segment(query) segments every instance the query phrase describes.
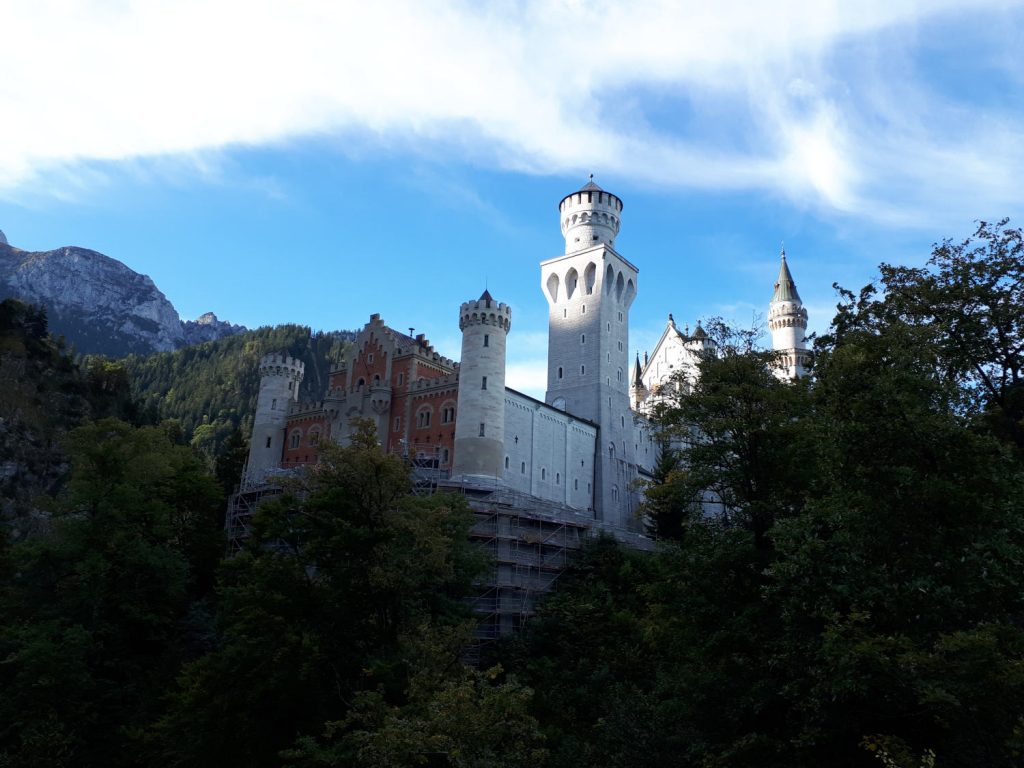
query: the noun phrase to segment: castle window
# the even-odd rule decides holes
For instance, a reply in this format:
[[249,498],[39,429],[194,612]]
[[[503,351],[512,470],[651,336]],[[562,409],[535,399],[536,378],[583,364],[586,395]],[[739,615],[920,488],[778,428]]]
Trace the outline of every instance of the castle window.
[[563,309],[563,317],[566,318],[567,318],[567,308]]
[[618,321],[621,322],[623,321],[623,314],[620,310],[620,312],[618,312]]
[[488,334],[484,334],[483,339],[483,346],[488,348],[489,344],[489,336]]
[[563,369],[562,367],[558,367],[557,371],[557,375],[558,379],[562,379],[563,375]]
[[546,468],[541,467],[541,479],[544,480],[546,479]]
[[266,448],[270,448],[272,443],[272,437],[268,436],[266,439]]
[[521,462],[521,474],[525,474],[526,466],[525,462]]
[[442,453],[442,464],[447,465],[449,462],[449,449],[445,448]]
[[359,378],[357,382],[356,388],[356,392],[362,392],[365,385],[365,381],[363,378]]
[[581,375],[585,375],[585,367],[586,366],[582,365],[580,367],[580,373]]
[[394,423],[394,431],[396,432],[400,432],[401,430],[401,418],[400,416],[395,418]]
[[578,485],[579,487],[578,480],[578,479],[574,479],[574,490],[578,490]]
[[404,373],[399,373],[398,376],[398,384],[400,385],[404,384]]
[[582,305],[581,306],[581,314],[585,314],[586,310],[586,305],[584,304]]
[[481,389],[486,391],[487,387],[487,377],[483,375],[482,380],[482,384]]
[[272,410],[276,410],[277,399],[275,398],[276,399],[272,399],[272,403],[271,408]]
[[556,473],[556,485],[560,485],[560,473]]
[[620,366],[617,371],[617,381],[621,383],[623,376],[623,372]]
[[290,438],[290,448],[295,449],[300,446],[301,436],[301,431],[297,429],[291,433]]
[[485,424],[480,422],[479,427],[479,437],[484,437],[485,435]]
[[291,381],[288,382],[288,387],[289,391],[291,391],[293,387],[293,382]]
[[618,343],[618,349],[619,351],[623,351],[623,343],[624,342],[620,341]]
[[581,344],[585,344],[585,334],[581,334],[580,341]]
[[374,361],[374,354],[370,352],[367,359],[368,363],[373,363]]
[[373,385],[375,386],[379,386],[381,382],[381,379],[379,374],[375,374],[373,378]]
[[612,500],[617,502],[619,497],[619,490],[617,485],[612,485]]
[[506,456],[504,460],[504,467],[506,470],[509,469],[510,460],[508,456]]
[[431,420],[431,412],[428,406],[418,412],[417,417],[417,427],[422,428],[429,427]]
[[320,439],[320,432],[316,430],[310,432],[309,437],[309,442],[310,446],[318,446]]

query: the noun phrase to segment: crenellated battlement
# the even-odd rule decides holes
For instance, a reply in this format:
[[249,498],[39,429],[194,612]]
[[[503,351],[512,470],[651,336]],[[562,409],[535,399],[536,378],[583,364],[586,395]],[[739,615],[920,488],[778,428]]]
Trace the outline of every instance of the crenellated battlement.
[[259,371],[261,378],[267,376],[279,376],[299,380],[304,377],[304,363],[300,360],[282,353],[270,353],[262,357],[260,362]]
[[474,325],[484,325],[498,327],[507,333],[510,329],[511,323],[511,307],[507,304],[494,301],[486,290],[484,294],[480,299],[464,302],[460,307],[460,315],[459,328],[464,331],[468,327]]
[[623,203],[620,198],[595,184],[591,175],[590,181],[579,190],[564,197],[559,204],[561,230],[565,240],[567,254],[579,251],[601,244],[614,245],[614,238],[620,232]]

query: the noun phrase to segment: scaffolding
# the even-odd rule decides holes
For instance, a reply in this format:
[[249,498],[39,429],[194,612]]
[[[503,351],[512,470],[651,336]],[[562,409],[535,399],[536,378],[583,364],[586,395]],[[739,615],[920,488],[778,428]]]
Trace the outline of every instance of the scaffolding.
[[[587,540],[603,534],[612,536],[632,548],[650,551],[654,545],[652,540],[638,532],[609,525],[595,519],[593,513],[507,489],[497,484],[491,486],[450,481],[448,472],[427,462],[409,462],[415,495],[429,495],[439,492],[457,493],[465,497],[475,517],[469,539],[491,556],[492,566],[466,601],[477,620],[473,641],[462,657],[468,663],[477,664],[488,645],[523,628],[534,614],[541,599],[550,592]],[[249,535],[252,518],[260,504],[283,493],[282,484],[267,483],[246,485],[231,497],[226,522],[230,555],[241,551]]]

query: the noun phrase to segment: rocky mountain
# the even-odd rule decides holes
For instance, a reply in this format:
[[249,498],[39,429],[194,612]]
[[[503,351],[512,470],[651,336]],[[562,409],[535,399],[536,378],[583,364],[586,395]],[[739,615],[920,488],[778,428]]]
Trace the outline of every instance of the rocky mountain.
[[51,332],[65,336],[78,352],[100,354],[114,357],[171,350],[245,331],[244,327],[220,321],[211,312],[195,321],[183,322],[172,304],[148,276],[139,274],[115,259],[85,248],[67,247],[41,252],[24,251],[10,245],[0,232],[0,298],[16,298],[46,307]]
[[182,321],[185,342],[187,346],[216,340],[224,337],[241,333],[248,330],[243,326],[219,320],[213,312],[207,312],[194,321]]

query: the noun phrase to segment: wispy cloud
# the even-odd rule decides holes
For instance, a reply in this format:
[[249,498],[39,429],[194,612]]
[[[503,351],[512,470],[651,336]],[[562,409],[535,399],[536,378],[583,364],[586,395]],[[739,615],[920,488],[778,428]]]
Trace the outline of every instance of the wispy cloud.
[[[1001,33],[1000,14],[1020,14],[1017,3],[890,0],[848,4],[798,0],[760,5],[734,0],[721,3],[613,2],[371,3],[318,0],[284,5],[270,0],[40,0],[0,7],[0,115],[0,189],[36,192],[59,173],[87,185],[93,161],[179,156],[201,158],[211,150],[335,134],[355,136],[360,152],[404,147],[442,157],[530,172],[579,172],[591,167],[651,184],[712,189],[764,190],[831,211],[899,224],[931,223],[968,198],[982,209],[1003,211],[1018,200],[1024,153],[1015,100],[981,106],[934,85],[914,57],[921,27],[986,14],[993,20],[988,56],[1019,89],[1024,82],[1012,37]],[[654,94],[688,112],[688,120],[658,117],[643,98],[628,93]]]

